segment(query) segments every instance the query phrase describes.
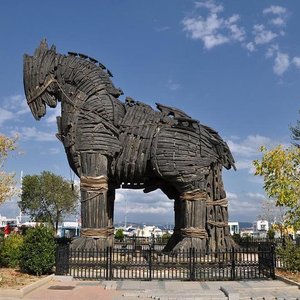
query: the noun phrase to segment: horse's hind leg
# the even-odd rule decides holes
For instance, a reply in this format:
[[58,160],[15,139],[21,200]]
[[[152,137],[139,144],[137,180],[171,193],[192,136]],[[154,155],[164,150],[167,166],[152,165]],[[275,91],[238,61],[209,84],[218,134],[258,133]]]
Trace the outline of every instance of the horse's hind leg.
[[80,157],[81,161],[80,187],[81,193],[81,215],[82,223],[81,236],[72,242],[72,248],[77,249],[102,249],[108,246],[112,246],[114,233],[113,226],[113,213],[115,190],[109,187],[109,184],[107,174],[107,160],[106,156],[93,152],[82,152]]
[[205,178],[205,182],[200,181],[194,183],[193,187],[188,191],[183,192],[175,197],[175,224],[174,233],[164,250],[166,251],[186,249],[191,248],[195,248],[199,250],[211,250],[211,251],[228,249],[235,245],[229,233],[228,222],[228,215],[226,195],[223,185],[221,173],[221,165],[211,165],[209,172]]

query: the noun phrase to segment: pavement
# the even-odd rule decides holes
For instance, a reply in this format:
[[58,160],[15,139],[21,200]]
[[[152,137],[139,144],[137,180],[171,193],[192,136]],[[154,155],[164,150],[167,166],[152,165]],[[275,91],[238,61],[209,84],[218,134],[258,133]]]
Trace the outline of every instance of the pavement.
[[175,281],[139,281],[135,280],[113,281],[87,281],[75,280],[71,277],[63,276],[53,276],[50,281],[42,284],[22,297],[11,294],[2,294],[0,288],[0,300],[7,300],[19,299],[42,300],[77,300],[81,299],[96,300],[141,300],[146,299],[169,300],[178,300],[182,299],[191,300],[226,300],[242,300],[246,299],[259,300],[268,300],[272,299],[281,300],[300,300],[300,290],[299,286],[290,284],[279,280],[256,280],[234,281],[213,281],[197,282]]

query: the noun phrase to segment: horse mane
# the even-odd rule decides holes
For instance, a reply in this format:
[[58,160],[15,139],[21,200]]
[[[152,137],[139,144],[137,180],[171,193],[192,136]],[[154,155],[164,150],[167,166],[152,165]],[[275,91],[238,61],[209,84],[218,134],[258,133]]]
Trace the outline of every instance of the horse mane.
[[78,57],[86,60],[91,62],[95,64],[95,66],[100,68],[102,70],[106,70],[107,74],[109,77],[113,77],[113,75],[110,70],[105,67],[105,65],[104,65],[96,59],[84,54],[75,52],[68,51],[68,55],[74,57]]
[[[63,55],[61,56],[67,59],[66,64],[72,67],[69,69],[74,69],[74,71],[70,70],[68,72],[65,68],[64,77],[71,81],[79,81],[83,82],[86,77],[90,77],[90,82],[93,82],[94,86],[105,84],[107,91],[113,96],[117,98],[124,93],[120,88],[116,88],[110,78],[110,77],[114,77],[113,76],[112,72],[96,59],[84,54],[75,52],[70,52],[69,50],[68,55]],[[79,68],[83,68],[82,72],[77,72],[76,69]]]

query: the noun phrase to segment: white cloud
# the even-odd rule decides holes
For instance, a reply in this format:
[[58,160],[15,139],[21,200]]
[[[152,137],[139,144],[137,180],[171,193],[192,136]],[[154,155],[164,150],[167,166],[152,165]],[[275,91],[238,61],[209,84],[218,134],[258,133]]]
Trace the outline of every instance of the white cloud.
[[226,192],[227,197],[229,200],[236,199],[238,198],[237,194],[229,192]]
[[271,143],[271,139],[257,134],[258,135],[250,135],[244,140],[239,143],[228,139],[227,143],[229,147],[233,154],[234,154],[245,157],[251,157],[258,154],[260,146],[264,145],[268,145]]
[[208,9],[211,13],[217,13],[222,12],[224,8],[221,4],[216,4],[213,0],[210,0],[206,1],[196,2],[195,5],[196,8],[204,8]]
[[218,33],[218,31],[221,27],[222,20],[219,20],[216,14],[212,14],[205,19],[200,16],[197,18],[188,18],[183,20],[184,30],[188,32],[189,36],[193,39],[197,40],[201,40],[203,42],[206,49],[209,49],[222,44],[229,42],[228,38],[222,34]]
[[181,85],[178,83],[174,82],[172,78],[169,78],[167,84],[168,89],[172,91],[175,91],[181,88]]
[[27,104],[27,102],[23,94],[17,94],[15,95],[14,95],[7,97],[4,98],[4,108],[15,113],[16,114],[20,115],[31,112]]
[[292,63],[298,68],[300,68],[300,57],[295,57],[292,59]]
[[280,26],[284,26],[285,24],[285,20],[283,18],[279,17],[275,18],[270,21],[273,25]]
[[27,141],[30,140],[48,142],[53,141],[57,141],[57,139],[55,135],[55,133],[51,133],[40,131],[39,131],[34,127],[23,127],[19,129],[13,131],[12,134],[16,134],[21,138],[19,139]]
[[276,75],[281,75],[288,70],[291,63],[300,69],[300,61],[296,58],[290,62],[288,53],[281,53],[279,50],[279,45],[275,44],[271,46],[268,45],[281,37],[286,34],[282,27],[287,25],[288,11],[285,7],[277,5],[272,5],[264,9],[262,13],[267,19],[262,23],[254,24],[252,28],[252,39],[246,39],[248,33],[244,27],[239,24],[241,18],[239,14],[234,14],[226,18],[221,15],[224,10],[223,4],[219,4],[215,1],[211,0],[199,1],[195,3],[195,8],[200,10],[200,14],[194,11],[194,15],[184,18],[182,22],[184,30],[189,38],[201,41],[204,48],[208,50],[221,45],[237,42],[245,49],[249,52],[258,52],[260,48],[265,49],[265,58],[275,57],[273,70]]
[[128,223],[132,222],[130,221],[137,222],[150,223],[152,224],[156,222],[163,223],[174,223],[174,201],[170,200],[159,190],[146,194],[142,192],[142,190],[119,189],[116,191],[115,212],[115,221],[123,221],[126,215]]
[[237,170],[248,169],[249,169],[249,173],[253,174],[253,160],[249,159],[240,159],[236,162],[236,166]]
[[260,147],[265,146],[269,148],[273,147],[276,143],[269,138],[257,134],[255,135],[250,135],[243,140],[235,140],[231,139],[226,141],[236,161],[235,165],[238,171],[243,170],[248,170],[248,174],[251,174],[251,178],[255,172],[255,168],[253,165],[253,160],[258,158],[260,154]]
[[229,216],[230,220],[239,220],[248,221],[252,222],[256,220],[261,213],[262,209],[262,200],[266,200],[266,196],[263,194],[258,192],[254,192],[250,191],[252,192],[248,192],[240,194],[234,194],[236,197],[229,199]]
[[278,44],[273,44],[275,45],[272,45],[268,48],[265,56],[268,58],[273,57],[275,53],[279,51],[279,47]]
[[199,16],[186,18],[182,21],[184,28],[183,28],[191,39],[200,40],[204,43],[204,48],[209,49],[227,43],[235,41],[243,41],[245,38],[245,32],[243,28],[238,26],[237,23],[240,18],[237,14],[233,15],[227,19],[218,16],[218,12],[219,13],[223,11],[223,5],[218,5],[213,1],[206,1],[202,2],[197,2],[195,6],[198,8],[205,8],[209,11],[207,17]]
[[16,116],[13,113],[0,107],[0,126],[7,121],[12,119]]
[[41,154],[45,155],[49,155],[50,154],[55,155],[61,153],[60,149],[58,148],[47,148],[47,149],[46,151],[42,151]]
[[252,42],[250,42],[245,45],[246,49],[250,52],[254,52],[256,50],[255,47],[254,43]]
[[287,11],[287,9],[281,6],[275,6],[273,5],[263,10],[263,14],[266,15],[272,15],[276,16],[269,21],[271,24],[279,27],[284,26],[286,25]]
[[231,34],[232,39],[238,41],[242,42],[245,38],[245,33],[244,29],[239,27],[235,24],[232,24],[228,25],[228,27],[229,31],[230,29],[232,36]]
[[275,74],[280,75],[287,71],[290,65],[289,55],[285,53],[278,52],[274,62],[273,70]]
[[256,45],[266,44],[270,42],[275,38],[279,35],[275,33],[270,30],[266,29],[264,25],[260,24],[256,24],[253,28],[254,41]]
[[61,106],[59,101],[57,105],[54,109],[50,109],[49,112],[50,112],[48,118],[47,116],[45,120],[46,122],[47,123],[51,123],[49,124],[55,123],[56,125],[56,117],[61,115]]
[[271,5],[271,6],[263,10],[263,14],[278,14],[276,15],[286,14],[287,12],[286,8],[285,8],[281,6],[277,6]]
[[251,198],[258,199],[264,199],[262,200],[266,199],[266,196],[264,194],[258,193],[257,193],[250,192],[246,193],[246,197],[247,196]]

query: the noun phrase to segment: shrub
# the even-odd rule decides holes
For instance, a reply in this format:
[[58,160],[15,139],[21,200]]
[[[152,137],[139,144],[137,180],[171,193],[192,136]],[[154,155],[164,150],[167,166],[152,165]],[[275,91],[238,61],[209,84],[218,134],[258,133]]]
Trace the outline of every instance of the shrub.
[[124,236],[124,234],[123,229],[118,229],[115,234],[115,239],[119,240],[123,240]]
[[28,230],[24,239],[23,247],[22,245],[21,250],[21,255],[20,266],[22,271],[31,274],[38,275],[47,274],[51,273],[53,267],[55,263],[55,243],[52,230],[44,226],[40,226],[35,228]]
[[287,239],[285,243],[286,244],[281,247],[277,248],[276,253],[283,263],[283,265],[287,270],[292,271],[300,271],[300,247],[295,245],[290,239]]
[[268,239],[273,240],[275,237],[275,230],[272,228],[270,228],[267,233],[267,235]]
[[0,249],[0,265],[4,267],[15,267],[19,266],[20,256],[20,249],[23,243],[23,238],[21,235],[15,234],[11,234],[1,242]]
[[171,236],[172,235],[168,232],[167,232],[163,234],[161,238],[162,243],[167,243]]

